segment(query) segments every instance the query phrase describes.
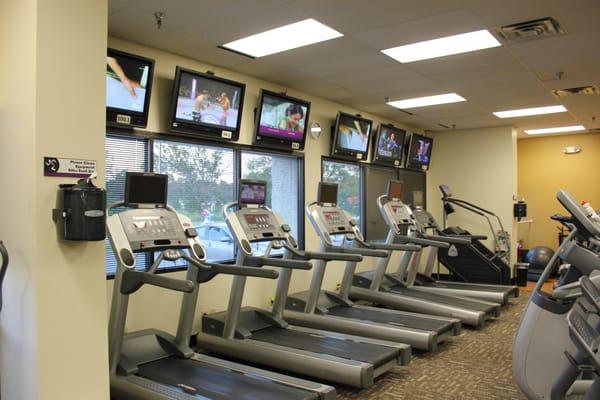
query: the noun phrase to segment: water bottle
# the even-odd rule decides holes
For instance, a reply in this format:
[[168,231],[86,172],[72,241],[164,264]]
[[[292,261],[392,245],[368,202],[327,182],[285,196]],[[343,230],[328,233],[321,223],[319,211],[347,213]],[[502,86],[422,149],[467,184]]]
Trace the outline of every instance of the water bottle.
[[581,205],[588,218],[597,223],[600,223],[600,218],[594,209],[587,200],[583,200]]

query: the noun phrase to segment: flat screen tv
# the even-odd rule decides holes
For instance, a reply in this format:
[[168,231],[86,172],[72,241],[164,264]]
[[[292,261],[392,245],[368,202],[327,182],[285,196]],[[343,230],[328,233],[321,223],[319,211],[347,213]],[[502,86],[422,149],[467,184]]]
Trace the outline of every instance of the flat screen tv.
[[108,125],[122,127],[134,127],[145,128],[147,124],[154,69],[154,60],[108,48],[107,53],[106,80],[106,120]]
[[241,181],[240,179],[238,204],[241,206],[254,205],[265,205],[267,200],[267,181],[242,179]]
[[337,157],[358,160],[366,160],[368,155],[370,139],[372,127],[372,121],[361,117],[341,112],[338,112],[335,124],[332,133],[332,140],[331,155]]
[[406,134],[405,130],[389,125],[380,125],[374,141],[373,163],[383,165],[399,167],[400,168],[404,152],[404,147]]
[[424,170],[428,170],[430,165],[433,142],[433,139],[425,136],[413,133],[410,140],[406,165],[409,168]]
[[168,185],[168,175],[163,174],[130,172],[126,172],[126,179],[124,201],[127,206],[134,207],[143,204],[151,204],[160,207],[166,207],[167,203]]
[[309,102],[291,97],[283,94],[277,93],[262,89],[259,95],[257,114],[257,119],[254,143],[258,145],[283,149],[298,150],[302,150],[304,147],[306,136],[310,106]]
[[230,141],[237,141],[239,136],[245,89],[245,84],[233,81],[212,75],[189,70],[181,67],[177,67],[175,76],[170,115],[170,132],[213,140]]

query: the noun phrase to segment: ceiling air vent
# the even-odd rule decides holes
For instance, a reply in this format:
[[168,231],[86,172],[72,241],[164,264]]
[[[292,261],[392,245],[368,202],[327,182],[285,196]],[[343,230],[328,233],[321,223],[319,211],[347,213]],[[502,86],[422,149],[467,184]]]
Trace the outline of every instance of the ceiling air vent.
[[506,41],[516,41],[536,39],[562,34],[564,33],[558,22],[552,17],[538,19],[506,25],[496,29],[497,34]]
[[554,90],[552,92],[555,97],[561,99],[569,96],[578,95],[596,95],[600,94],[600,90],[598,86],[592,85],[594,86],[586,86],[570,88]]

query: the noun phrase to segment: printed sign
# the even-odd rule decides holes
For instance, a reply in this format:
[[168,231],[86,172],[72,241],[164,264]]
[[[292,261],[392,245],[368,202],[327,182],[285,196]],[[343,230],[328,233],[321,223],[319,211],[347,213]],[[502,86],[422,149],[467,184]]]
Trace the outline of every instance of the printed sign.
[[51,157],[44,157],[44,176],[55,177],[62,177],[85,178],[96,172],[96,160],[87,160]]

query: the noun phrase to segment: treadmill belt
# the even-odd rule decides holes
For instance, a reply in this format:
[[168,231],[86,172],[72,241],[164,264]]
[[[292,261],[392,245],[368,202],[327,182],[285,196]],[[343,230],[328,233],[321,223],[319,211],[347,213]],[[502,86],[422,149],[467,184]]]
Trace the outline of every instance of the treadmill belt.
[[398,353],[396,349],[373,344],[351,341],[311,334],[305,332],[271,327],[252,332],[251,339],[297,349],[349,359],[370,363],[377,367],[396,358]]
[[328,315],[359,320],[370,321],[378,323],[386,323],[393,326],[409,328],[435,332],[439,334],[452,329],[452,324],[448,322],[436,320],[429,318],[420,318],[419,316],[407,315],[397,315],[387,312],[375,310],[370,310],[358,307],[352,307],[339,306],[328,309]]
[[398,285],[390,288],[391,291],[398,294],[408,296],[422,300],[438,303],[453,307],[458,307],[476,311],[480,311],[487,312],[494,309],[496,307],[476,301],[450,296],[431,293],[403,287]]
[[195,394],[186,389],[187,393],[205,396],[215,400],[273,400],[290,399],[303,400],[318,399],[318,395],[312,392],[279,384],[263,378],[251,376],[192,360],[180,359],[171,357],[140,365],[138,375],[151,380],[183,389],[188,388],[196,388]]

